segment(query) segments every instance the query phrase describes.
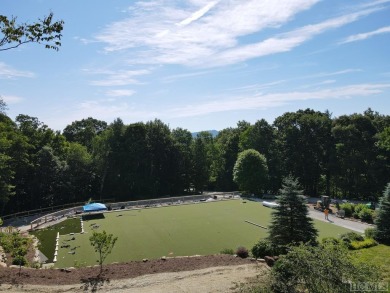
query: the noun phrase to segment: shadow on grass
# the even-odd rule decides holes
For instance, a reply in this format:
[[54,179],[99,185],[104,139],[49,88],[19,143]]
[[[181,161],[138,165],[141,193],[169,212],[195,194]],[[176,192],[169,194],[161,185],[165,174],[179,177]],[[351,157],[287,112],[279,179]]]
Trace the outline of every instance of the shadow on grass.
[[104,219],[105,217],[103,213],[90,213],[92,214],[88,214],[82,215],[83,222],[84,221],[94,220],[97,219]]
[[85,291],[88,292],[97,292],[105,283],[109,284],[110,283],[110,279],[108,278],[106,278],[99,274],[98,276],[89,278],[81,279],[81,283],[83,284],[81,288]]

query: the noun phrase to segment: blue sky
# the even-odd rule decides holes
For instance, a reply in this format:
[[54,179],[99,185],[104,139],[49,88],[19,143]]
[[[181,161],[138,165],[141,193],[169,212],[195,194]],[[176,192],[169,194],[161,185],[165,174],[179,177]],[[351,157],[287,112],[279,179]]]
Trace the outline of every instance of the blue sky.
[[328,110],[336,117],[344,114],[361,113],[369,107],[388,116],[390,111],[390,0],[212,0],[155,0],[147,1],[55,0],[1,0],[1,14],[17,16],[19,22],[33,22],[53,11],[55,18],[65,20],[61,49],[58,53],[35,44],[24,45],[16,49],[0,52],[0,94],[9,106],[8,114],[13,118],[20,113],[36,117],[51,128],[61,130],[73,121],[91,117],[110,123],[119,116],[126,124],[158,118],[173,128],[180,127],[193,131],[234,127],[240,119],[253,123],[263,118],[270,122],[287,111],[310,108],[320,111]]

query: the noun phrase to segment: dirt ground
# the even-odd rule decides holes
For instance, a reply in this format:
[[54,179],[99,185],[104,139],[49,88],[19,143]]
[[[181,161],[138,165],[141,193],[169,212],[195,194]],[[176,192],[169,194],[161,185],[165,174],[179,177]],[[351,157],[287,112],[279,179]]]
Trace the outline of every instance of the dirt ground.
[[269,270],[265,264],[228,255],[207,256],[176,258],[169,258],[165,260],[152,260],[147,262],[137,261],[107,265],[103,269],[103,274],[99,276],[100,267],[96,266],[69,270],[51,269],[22,269],[20,276],[18,268],[0,268],[0,292],[40,292],[44,293],[53,292],[129,292],[226,292],[234,290],[240,282],[245,282],[247,278],[253,278],[259,275],[263,275]]

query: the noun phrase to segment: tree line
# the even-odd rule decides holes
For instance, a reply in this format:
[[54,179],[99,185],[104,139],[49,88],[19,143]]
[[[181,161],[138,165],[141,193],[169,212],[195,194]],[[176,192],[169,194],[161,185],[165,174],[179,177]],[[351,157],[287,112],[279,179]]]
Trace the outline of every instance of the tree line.
[[0,108],[0,211],[2,215],[21,211],[95,199],[113,198],[120,201],[199,193],[204,190],[227,191],[239,190],[233,175],[235,165],[240,152],[252,149],[260,153],[265,162],[263,181],[255,192],[276,194],[281,186],[282,178],[290,175],[298,178],[305,194],[314,196],[324,194],[334,197],[372,199],[379,197],[390,176],[389,160],[390,144],[390,117],[368,109],[362,114],[345,115],[333,118],[329,112],[320,112],[309,109],[286,113],[276,118],[272,125],[262,118],[253,124],[240,120],[235,127],[222,129],[215,138],[208,132],[200,132],[194,138],[190,131],[182,128],[170,129],[168,125],[157,119],[145,123],[141,122],[125,125],[120,118],[110,124],[93,118],[74,121],[61,132],[52,130],[37,118],[19,114],[14,121],[6,115],[4,102]]

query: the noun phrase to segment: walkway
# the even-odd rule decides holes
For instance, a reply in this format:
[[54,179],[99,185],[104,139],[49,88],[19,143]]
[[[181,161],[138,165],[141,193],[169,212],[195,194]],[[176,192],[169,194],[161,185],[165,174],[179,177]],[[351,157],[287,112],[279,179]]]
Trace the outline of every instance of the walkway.
[[342,227],[361,233],[364,233],[365,228],[373,227],[372,225],[365,223],[352,221],[350,220],[339,218],[332,214],[329,214],[329,221],[324,219],[324,213],[319,211],[310,209],[309,211],[309,215],[314,219],[316,219],[325,222],[329,222]]

